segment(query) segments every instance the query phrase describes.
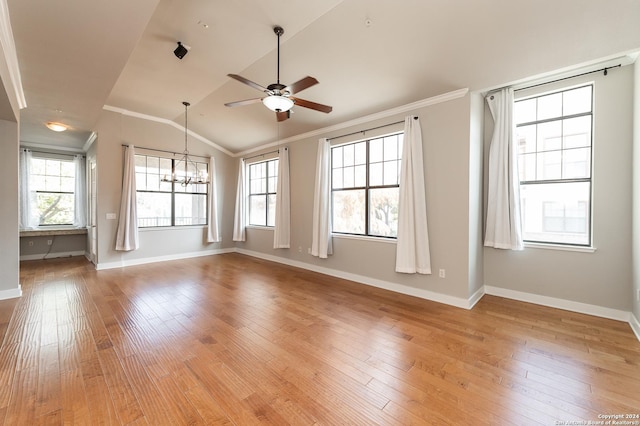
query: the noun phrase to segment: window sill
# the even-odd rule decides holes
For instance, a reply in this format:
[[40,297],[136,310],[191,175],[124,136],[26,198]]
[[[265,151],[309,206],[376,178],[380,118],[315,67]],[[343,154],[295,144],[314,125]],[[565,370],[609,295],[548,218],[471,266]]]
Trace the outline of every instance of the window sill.
[[248,229],[252,229],[267,230],[274,231],[275,229],[275,227],[269,226],[251,225],[247,225],[246,228]]
[[76,235],[87,234],[87,228],[60,227],[54,227],[52,228],[43,228],[24,230],[20,230],[20,237],[48,236],[65,235]]
[[165,231],[175,231],[189,229],[205,229],[208,225],[186,225],[182,226],[166,226],[150,227],[146,227],[138,228],[138,232],[142,232]]
[[529,248],[549,250],[568,251],[575,252],[590,253],[594,253],[596,250],[596,248],[591,246],[575,246],[554,244],[536,243],[528,242],[524,243],[525,248]]
[[377,242],[391,244],[396,244],[398,239],[385,238],[381,237],[365,236],[356,235],[340,234],[333,233],[330,235],[334,238],[359,240]]

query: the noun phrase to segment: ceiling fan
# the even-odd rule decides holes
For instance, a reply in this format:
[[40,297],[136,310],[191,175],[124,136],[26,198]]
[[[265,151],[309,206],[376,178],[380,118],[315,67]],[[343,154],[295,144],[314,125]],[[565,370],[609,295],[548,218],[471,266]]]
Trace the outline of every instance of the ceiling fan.
[[317,79],[308,76],[288,86],[280,83],[280,37],[284,32],[283,28],[276,25],[273,29],[278,38],[277,61],[277,82],[264,87],[239,75],[233,74],[228,74],[228,76],[238,81],[265,93],[267,96],[260,98],[256,98],[226,103],[226,107],[234,107],[247,105],[261,102],[268,108],[276,113],[277,121],[283,121],[289,118],[291,108],[295,105],[326,113],[330,113],[333,107],[291,96],[318,83]]

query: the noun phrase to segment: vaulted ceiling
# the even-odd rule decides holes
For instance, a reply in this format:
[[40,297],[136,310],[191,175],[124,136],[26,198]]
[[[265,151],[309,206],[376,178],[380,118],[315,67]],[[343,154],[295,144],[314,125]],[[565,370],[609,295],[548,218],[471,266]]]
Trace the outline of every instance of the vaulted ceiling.
[[[482,90],[557,70],[630,54],[640,50],[640,3],[636,0],[510,0],[397,0],[328,0],[312,2],[305,0],[67,0],[63,1],[7,0],[27,106],[21,113],[21,139],[27,143],[80,149],[91,135],[103,108],[184,123],[182,101],[190,101],[189,129],[234,153],[461,88]],[[226,76],[233,72],[264,86],[276,81],[276,38],[272,27],[282,25],[280,78],[287,85],[310,74],[321,82],[299,94],[302,98],[333,106],[333,111],[327,114],[295,106],[290,119],[277,123],[275,114],[259,103],[235,108],[224,107],[227,102],[262,96],[260,92]],[[56,134],[43,126],[48,120],[69,124],[70,131]],[[181,61],[173,53],[179,40],[191,48]]]

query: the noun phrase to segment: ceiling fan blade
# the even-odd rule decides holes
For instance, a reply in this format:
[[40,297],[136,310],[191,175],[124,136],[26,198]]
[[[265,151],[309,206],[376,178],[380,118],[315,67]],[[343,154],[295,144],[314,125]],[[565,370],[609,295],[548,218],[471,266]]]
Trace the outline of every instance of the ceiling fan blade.
[[250,86],[256,89],[266,93],[270,93],[268,89],[258,84],[239,75],[233,74],[228,74],[228,77],[230,77],[240,82]]
[[277,121],[280,122],[287,120],[289,117],[290,119],[290,110],[286,110],[288,111],[278,112],[276,112]]
[[332,111],[332,107],[330,106],[317,103],[299,98],[294,97],[290,97],[290,99],[294,100],[295,105],[307,108],[326,113],[330,113]]
[[254,99],[249,99],[245,100],[230,102],[225,104],[225,106],[230,107],[235,107],[247,105],[256,103],[260,103],[262,102],[262,98],[252,98]]
[[294,94],[306,89],[314,85],[318,84],[318,80],[313,77],[308,76],[288,86],[284,90],[291,92],[289,94]]

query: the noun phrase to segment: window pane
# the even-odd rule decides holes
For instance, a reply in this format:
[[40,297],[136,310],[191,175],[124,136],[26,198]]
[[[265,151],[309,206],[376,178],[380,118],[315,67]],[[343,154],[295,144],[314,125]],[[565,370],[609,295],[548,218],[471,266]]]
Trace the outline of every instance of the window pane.
[[147,156],[147,172],[152,173],[158,174],[159,172],[159,165],[160,161],[159,157],[153,157],[149,156],[148,158]]
[[340,169],[333,169],[332,174],[332,188],[336,189],[343,188],[343,181],[342,177],[343,173],[343,168],[338,168]]
[[276,199],[276,195],[272,194],[268,195],[268,203],[267,222],[267,226],[275,226],[275,221]]
[[561,149],[562,133],[562,121],[561,120],[540,124],[537,127],[538,142],[537,149],[539,151],[545,151]]
[[271,193],[275,193],[277,190],[277,178],[275,177],[271,177],[271,175],[268,179],[268,188],[267,192]]
[[537,120],[543,120],[551,118],[560,117],[562,114],[562,92],[544,96],[538,98],[537,116]]
[[141,172],[146,172],[146,156],[140,155],[135,155],[135,171],[138,172],[143,173]]
[[537,125],[529,125],[516,128],[516,139],[519,153],[522,154],[526,153],[535,152],[536,150],[537,132],[536,134]]
[[343,160],[342,162],[343,152],[343,147],[334,147],[336,148],[332,148],[332,167],[334,168],[338,168],[343,166]]
[[366,165],[359,165],[354,168],[354,186],[357,187],[362,187],[366,186]]
[[355,143],[354,163],[357,165],[362,165],[366,164],[366,142],[361,142],[356,144]]
[[519,171],[520,181],[529,181],[536,180],[536,156],[535,152],[530,154],[526,154],[519,156]]
[[369,193],[370,198],[369,223],[369,235],[391,237],[397,237],[398,211],[398,206],[399,188],[385,188],[371,189]]
[[36,158],[32,158],[31,164],[31,174],[42,175],[46,174],[46,163],[45,159]]
[[394,136],[384,137],[384,160],[394,160],[398,158],[398,149],[397,138]]
[[138,227],[171,226],[171,194],[165,193],[157,193],[137,192],[137,205]]
[[565,150],[563,154],[563,179],[586,178],[590,177],[590,170],[591,148],[580,148],[578,149]]
[[177,226],[206,224],[206,195],[202,194],[175,194],[175,225]]
[[563,115],[570,115],[591,112],[592,87],[591,85],[580,88],[563,92]]
[[342,147],[343,149],[343,165],[346,166],[353,166],[354,164],[355,157],[354,150],[354,144],[349,144],[351,145],[346,145]]
[[398,166],[397,168],[398,162],[396,161],[384,161],[384,174],[383,185],[393,185],[398,184]]
[[52,176],[60,176],[60,161],[47,159],[46,162],[46,174]]
[[145,190],[147,189],[146,180],[146,174],[144,173],[136,173],[136,190]]
[[383,179],[383,168],[382,163],[374,163],[370,164],[369,171],[370,171],[369,180],[369,186],[378,186],[382,185]]
[[69,225],[73,223],[74,215],[74,194],[61,194],[39,193],[37,195],[37,209],[36,209],[40,225]]
[[377,162],[381,162],[383,159],[383,139],[374,139],[369,142],[369,149],[370,155],[369,159],[371,163]]
[[64,177],[69,177],[73,178],[75,175],[75,165],[73,162],[67,161],[61,161],[60,164],[60,175]]
[[530,241],[584,245],[589,245],[589,228],[590,220],[589,216],[590,182],[570,182],[566,183],[533,184],[520,186],[523,233],[523,239]]
[[514,116],[515,124],[527,123],[536,121],[537,98],[527,100],[516,102],[514,108]]
[[46,191],[59,192],[61,191],[60,178],[59,176],[55,176],[47,175],[45,178],[45,185]]
[[552,151],[550,152],[545,152],[537,154],[537,180],[544,180],[561,179],[561,151]]
[[345,167],[343,171],[343,177],[344,181],[343,183],[345,188],[350,188],[354,186],[354,167],[350,166],[351,167]]
[[249,198],[249,224],[259,226],[266,226],[266,195],[251,195]]
[[579,118],[568,119],[563,121],[563,141],[564,145],[563,148],[587,147],[591,145],[591,116],[577,117]]
[[348,190],[346,191],[334,191],[332,194],[332,223],[334,232],[342,233],[365,234],[365,190]]
[[61,178],[60,179],[60,187],[62,192],[75,192],[75,178],[73,177],[63,177]]

